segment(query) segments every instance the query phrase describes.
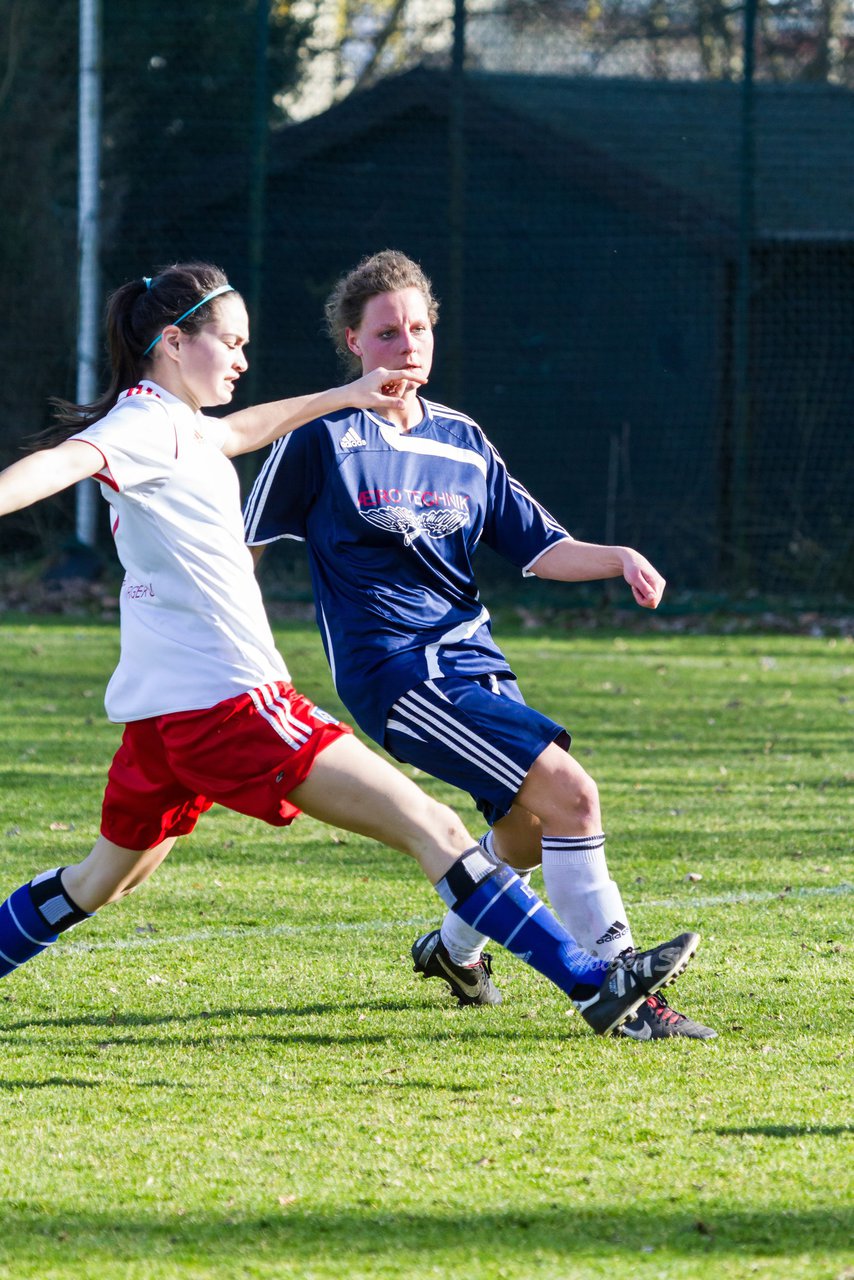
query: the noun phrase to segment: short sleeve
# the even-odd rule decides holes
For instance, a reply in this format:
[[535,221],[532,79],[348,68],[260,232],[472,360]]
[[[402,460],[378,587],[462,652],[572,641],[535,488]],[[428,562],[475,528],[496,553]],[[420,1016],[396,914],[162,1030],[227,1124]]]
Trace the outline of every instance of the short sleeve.
[[487,476],[488,496],[483,541],[494,550],[527,574],[532,564],[550,547],[572,536],[551,514],[548,510],[535,500],[522,484],[511,476],[499,454],[492,447]]
[[228,434],[228,428],[226,422],[222,419],[206,415],[199,415],[204,431],[205,437],[216,449],[223,450]]
[[316,420],[282,437],[272,448],[255,482],[245,505],[244,516],[246,541],[250,545],[261,545],[284,537],[305,538],[307,518],[324,482],[323,420]]
[[88,443],[97,449],[105,460],[106,468],[94,476],[119,492],[164,481],[174,468],[177,451],[176,428],[167,406],[154,397],[149,399],[133,398],[121,402],[103,418],[73,437]]

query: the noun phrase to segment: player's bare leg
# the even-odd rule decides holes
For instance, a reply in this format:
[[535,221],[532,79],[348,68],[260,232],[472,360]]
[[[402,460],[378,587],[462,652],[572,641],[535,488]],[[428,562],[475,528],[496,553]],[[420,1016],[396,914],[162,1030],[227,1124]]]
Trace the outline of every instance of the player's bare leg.
[[414,857],[433,885],[445,874],[454,860],[472,846],[473,842],[458,816],[447,806],[434,801],[397,769],[354,737],[347,735],[338,738],[317,755],[308,778],[290,793],[289,798],[304,812],[325,822],[367,836]]
[[0,976],[5,976],[55,942],[60,934],[86,919],[107,903],[119,900],[148,878],[174,845],[172,837],[152,849],[139,851],[125,849],[100,836],[89,854],[80,863],[43,872],[17,889],[0,906]]
[[603,827],[596,784],[574,757],[556,744],[551,742],[533,763],[517,795],[517,805],[528,810],[541,824],[543,836],[568,834],[581,836],[597,834]]
[[540,866],[542,859],[542,824],[535,814],[518,804],[514,804],[506,816],[495,823],[492,829],[492,848],[496,855],[519,871],[532,870]]
[[89,855],[79,863],[67,866],[62,872],[62,884],[76,904],[89,915],[106,904],[118,901],[146,881],[162,862],[175,844],[175,838],[171,837],[150,849],[141,852],[125,849],[100,835]]

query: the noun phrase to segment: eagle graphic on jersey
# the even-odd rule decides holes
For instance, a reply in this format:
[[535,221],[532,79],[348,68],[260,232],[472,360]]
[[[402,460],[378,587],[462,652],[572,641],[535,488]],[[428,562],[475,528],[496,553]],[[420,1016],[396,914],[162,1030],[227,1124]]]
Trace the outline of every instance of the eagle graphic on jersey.
[[362,516],[376,526],[393,533],[400,533],[403,537],[404,545],[408,547],[422,534],[434,539],[446,537],[455,532],[467,522],[467,513],[463,511],[444,509],[432,509],[419,515],[408,507],[384,506],[379,508],[360,511]]

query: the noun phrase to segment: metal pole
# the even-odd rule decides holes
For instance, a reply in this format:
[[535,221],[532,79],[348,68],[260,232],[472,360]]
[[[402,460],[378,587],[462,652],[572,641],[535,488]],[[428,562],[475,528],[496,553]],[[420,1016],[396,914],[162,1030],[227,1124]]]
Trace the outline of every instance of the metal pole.
[[[101,59],[101,0],[80,0],[79,21],[78,222],[78,283],[77,402],[83,404],[92,402],[97,395],[99,324],[99,214],[101,111],[100,65]],[[88,479],[76,487],[76,534],[79,541],[90,548],[95,545],[97,490]]]
[[[268,73],[267,69],[269,34],[270,0],[256,0],[254,67],[254,92],[251,136],[252,140],[249,205],[248,300],[254,350],[258,354],[261,323],[268,145]],[[258,398],[258,365],[256,360],[250,363],[247,380],[249,398],[252,403]]]
[[747,587],[749,576],[749,557],[747,533],[748,491],[748,469],[750,449],[750,310],[752,287],[752,249],[755,231],[755,188],[756,156],[754,79],[757,0],[745,0],[743,42],[743,70],[741,104],[740,186],[739,228],[733,332],[733,391],[732,526],[734,545],[734,564],[736,584],[739,588]]
[[[259,359],[261,353],[262,311],[269,125],[268,120],[269,95],[268,56],[270,13],[270,0],[255,0],[254,91],[251,122],[251,148],[249,180],[247,262],[248,277],[245,295],[249,313],[253,353],[245,379],[244,393],[251,404],[260,399],[259,384],[263,367]],[[249,490],[261,466],[258,453],[250,452],[237,459],[236,465],[243,490]]]
[[454,0],[454,17],[449,109],[449,272],[450,312],[449,335],[448,398],[450,403],[456,403],[462,393],[462,348],[465,246],[465,194],[466,172],[465,127],[465,86],[466,18],[465,0]]

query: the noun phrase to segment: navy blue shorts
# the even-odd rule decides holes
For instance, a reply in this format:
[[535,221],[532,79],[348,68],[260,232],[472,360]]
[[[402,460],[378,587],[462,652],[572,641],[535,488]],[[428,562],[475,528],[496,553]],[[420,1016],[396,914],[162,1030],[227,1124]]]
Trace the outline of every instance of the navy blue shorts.
[[437,778],[470,793],[490,826],[508,813],[533,762],[554,740],[568,751],[571,737],[563,727],[526,704],[515,680],[487,675],[467,678],[449,677],[422,683],[401,696],[390,711],[386,726],[385,747],[394,758],[412,765]]

